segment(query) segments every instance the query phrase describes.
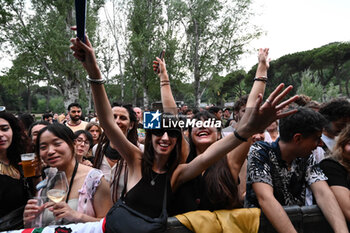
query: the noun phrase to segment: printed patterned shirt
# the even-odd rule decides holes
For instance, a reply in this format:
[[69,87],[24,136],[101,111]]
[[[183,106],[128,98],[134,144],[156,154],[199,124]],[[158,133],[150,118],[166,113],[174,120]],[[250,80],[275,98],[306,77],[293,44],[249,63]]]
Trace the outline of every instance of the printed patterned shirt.
[[248,156],[247,179],[247,184],[245,202],[244,207],[248,208],[255,207],[259,207],[257,198],[252,188],[252,184],[256,182],[266,183],[272,186],[273,188],[274,197],[279,201],[282,206],[298,205],[301,206],[305,205],[305,193],[306,187],[317,181],[327,180],[327,178],[322,171],[319,166],[315,161],[313,155],[306,158],[296,158],[292,163],[289,171],[286,162],[282,160],[279,145],[278,146],[279,139],[277,139],[274,143],[261,142],[257,142],[252,145]]

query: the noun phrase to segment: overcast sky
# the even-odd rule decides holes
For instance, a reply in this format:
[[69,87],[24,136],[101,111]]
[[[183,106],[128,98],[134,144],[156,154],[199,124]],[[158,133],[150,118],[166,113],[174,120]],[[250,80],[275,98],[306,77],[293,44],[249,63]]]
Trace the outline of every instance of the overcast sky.
[[[270,58],[276,59],[284,55],[300,51],[309,50],[336,41],[350,41],[350,0],[255,0],[253,7],[255,11],[259,16],[255,17],[254,22],[262,27],[266,34],[259,39],[252,42],[249,46],[252,50],[261,47],[270,47]],[[257,61],[257,52],[244,55],[239,63],[245,70],[249,70]],[[2,68],[11,66],[7,58],[0,56],[0,74]]]
[[[276,59],[284,55],[295,52],[313,49],[332,42],[338,41],[342,42],[346,41],[350,41],[350,0],[255,0],[254,5],[255,12],[261,15],[254,18],[254,22],[261,26],[266,33],[266,35],[251,43],[249,47],[256,50],[260,47],[266,47],[270,48],[270,58]],[[257,53],[242,57],[240,64],[247,70],[257,63]]]

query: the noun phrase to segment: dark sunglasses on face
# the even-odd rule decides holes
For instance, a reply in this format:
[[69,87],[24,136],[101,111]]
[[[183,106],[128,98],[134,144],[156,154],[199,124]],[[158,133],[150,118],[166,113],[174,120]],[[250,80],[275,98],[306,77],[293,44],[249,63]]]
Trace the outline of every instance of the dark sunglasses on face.
[[177,129],[152,129],[150,132],[154,135],[158,137],[159,137],[163,136],[165,132],[166,132],[169,137],[176,138],[180,136],[181,135],[181,131]]

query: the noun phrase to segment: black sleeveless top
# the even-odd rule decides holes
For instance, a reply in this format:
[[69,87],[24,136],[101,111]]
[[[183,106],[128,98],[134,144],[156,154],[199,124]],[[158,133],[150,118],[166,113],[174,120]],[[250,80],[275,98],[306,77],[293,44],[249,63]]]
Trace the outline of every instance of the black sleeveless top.
[[[156,173],[152,170],[152,177],[148,177],[144,176],[141,179],[122,199],[128,206],[137,211],[152,218],[156,218],[160,216],[162,211],[162,207],[165,188],[165,184],[168,184],[167,191],[167,209],[169,210],[171,207],[172,193],[169,178],[167,181],[167,173],[161,174]],[[154,181],[154,185],[150,185],[152,180]],[[168,210],[169,216],[170,214]]]
[[28,197],[27,193],[24,187],[24,184],[22,179],[15,179],[9,176],[5,175],[0,175],[0,185],[1,183],[0,190],[0,217],[2,217],[6,215],[12,211],[26,204]]

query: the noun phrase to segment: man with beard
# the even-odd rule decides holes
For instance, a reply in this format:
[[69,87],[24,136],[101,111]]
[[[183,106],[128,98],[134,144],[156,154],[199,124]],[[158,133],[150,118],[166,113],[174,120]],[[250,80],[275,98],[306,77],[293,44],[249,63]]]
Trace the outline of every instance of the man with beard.
[[298,112],[280,120],[280,137],[274,142],[270,144],[266,142],[255,142],[250,149],[248,159],[246,196],[244,206],[247,207],[260,207],[277,232],[296,232],[296,231],[282,206],[288,206],[295,205],[304,206],[306,195],[306,188],[310,187],[318,205],[329,223],[335,232],[348,232],[344,216],[333,193],[326,182],[327,178],[314,159],[311,155],[312,151],[318,146],[322,146],[321,135],[326,121],[322,115],[308,108],[298,108]]
[[70,128],[73,132],[75,132],[79,130],[85,130],[85,126],[89,123],[81,120],[82,112],[82,108],[80,104],[76,103],[71,103],[68,107],[68,113],[70,118],[65,125]]

